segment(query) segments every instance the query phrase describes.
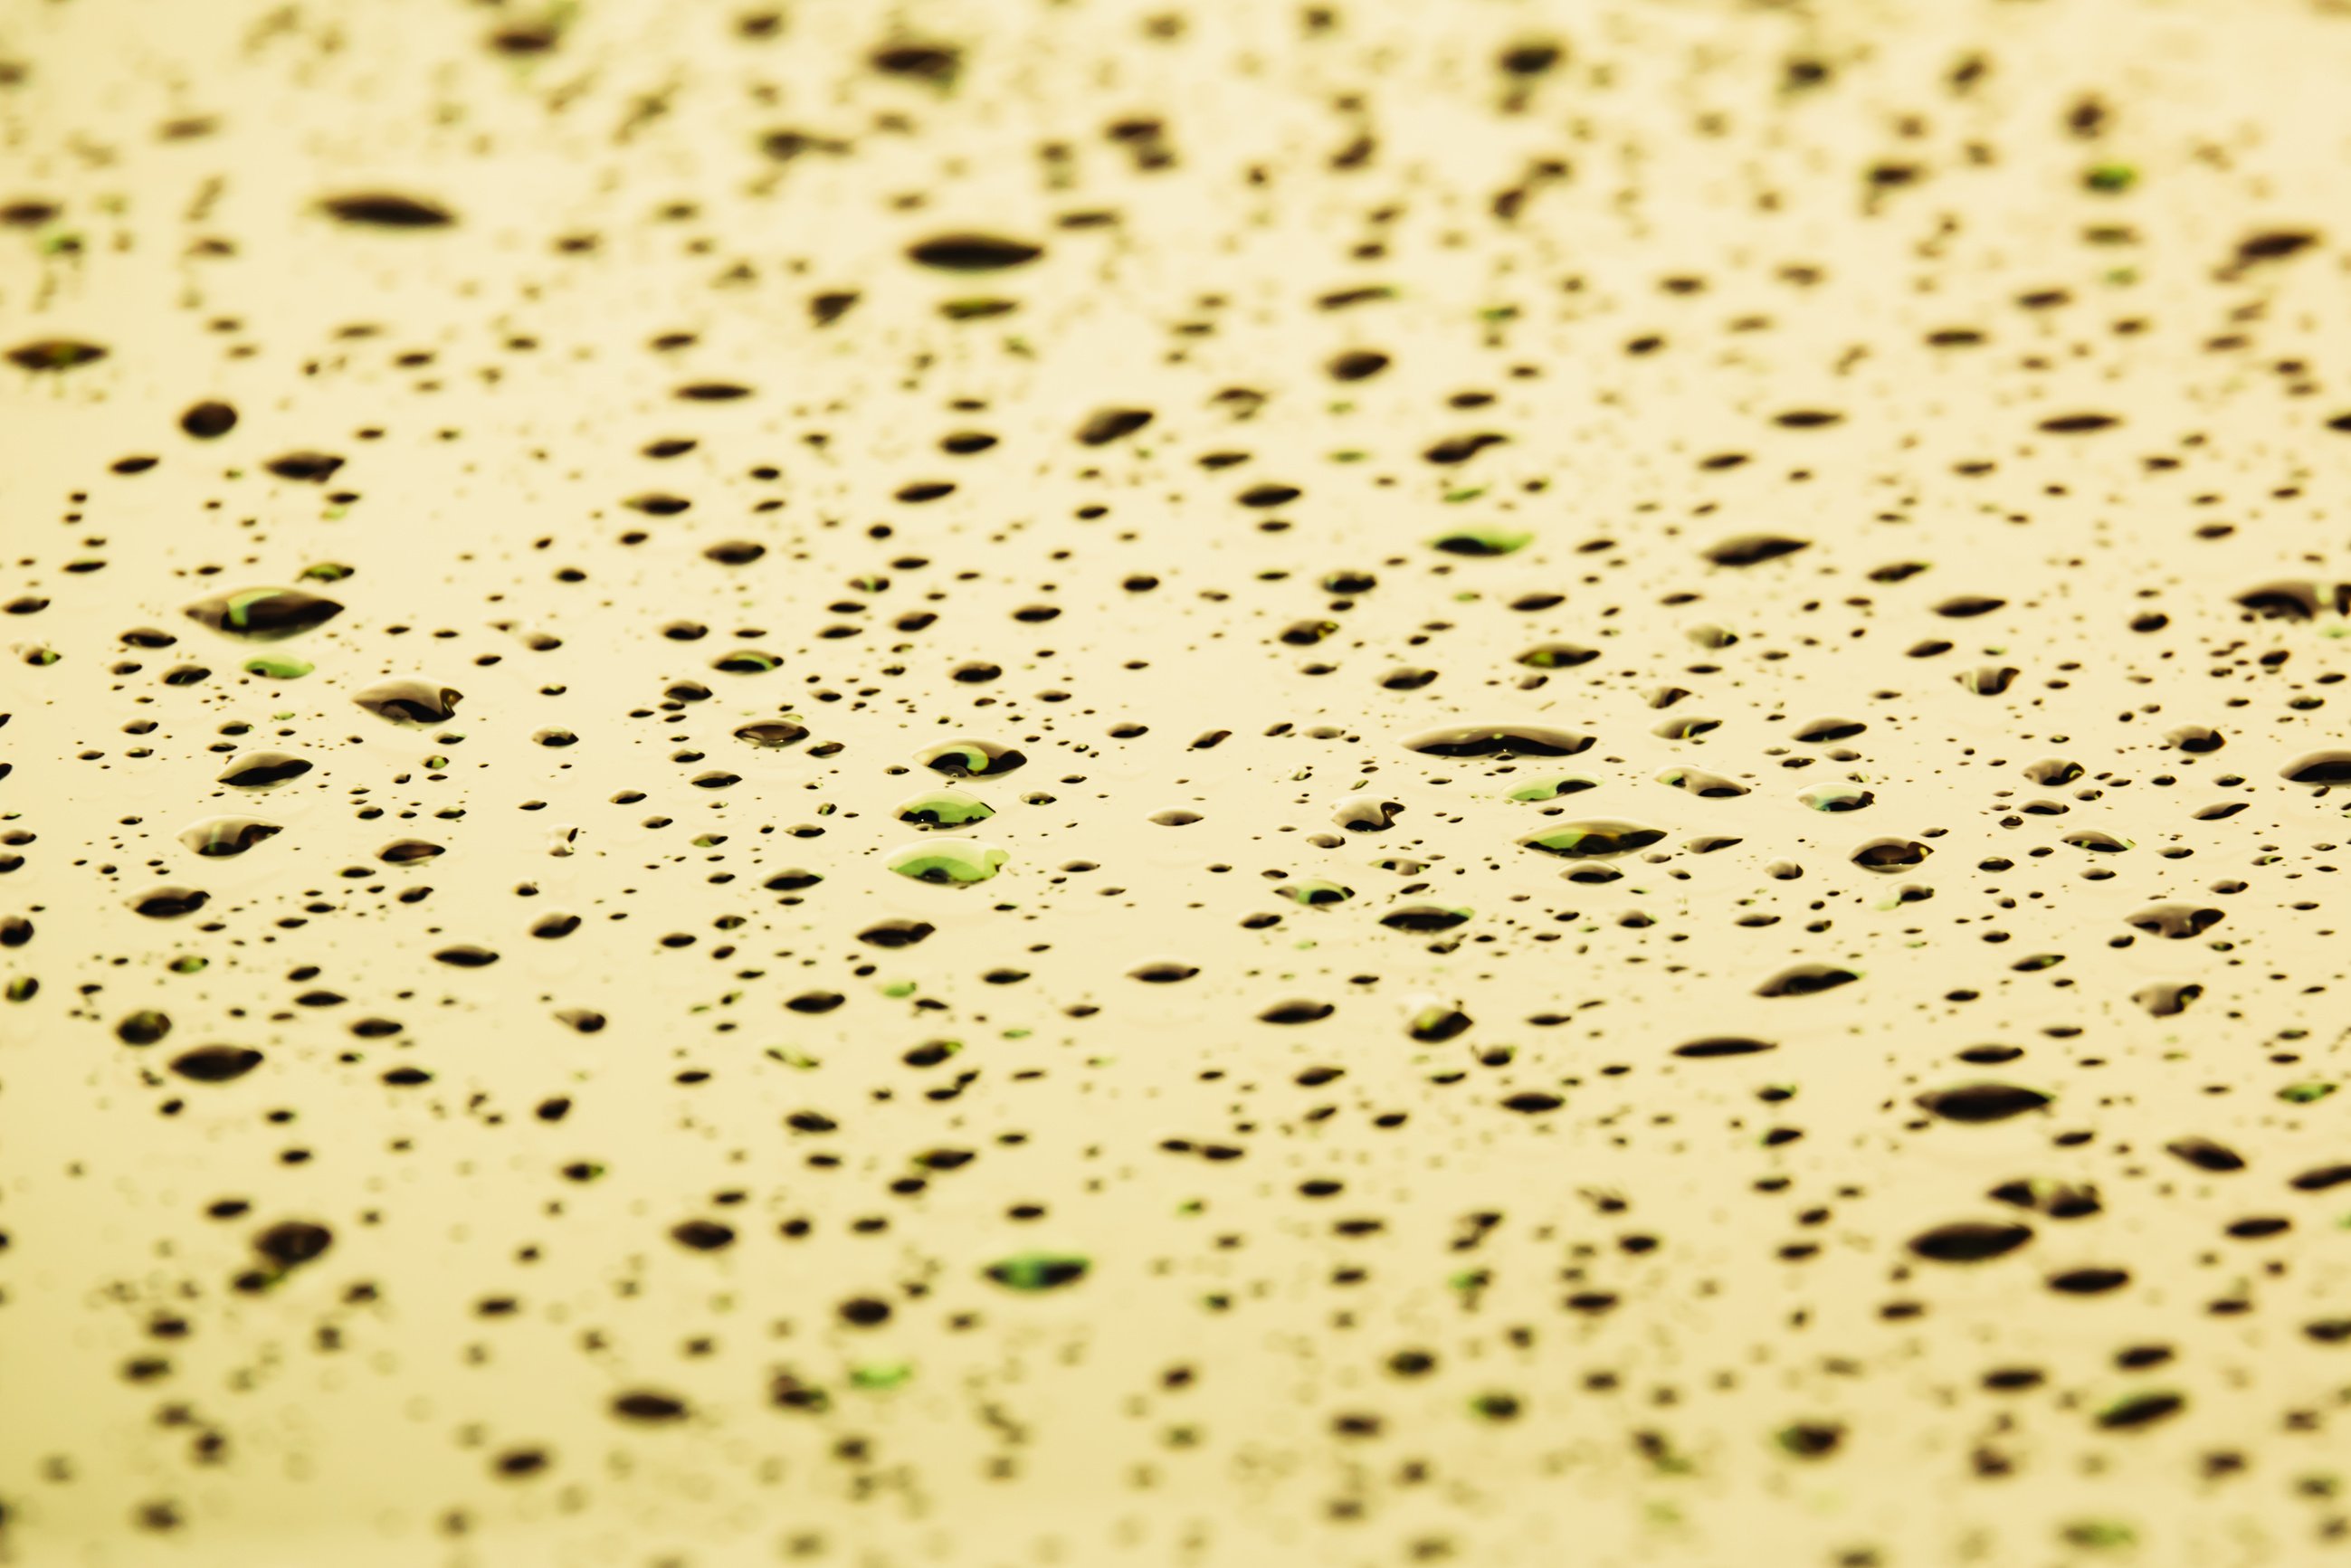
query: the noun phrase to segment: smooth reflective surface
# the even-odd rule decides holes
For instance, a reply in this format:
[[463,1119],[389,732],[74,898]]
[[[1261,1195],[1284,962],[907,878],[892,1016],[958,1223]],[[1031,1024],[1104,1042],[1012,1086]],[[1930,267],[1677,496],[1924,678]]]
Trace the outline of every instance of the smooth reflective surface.
[[30,1564],[1417,1563],[2305,1563],[2343,1551],[2351,1156],[2339,1087],[2349,388],[2341,385],[2351,24],[2326,5],[177,5],[78,0],[0,16],[0,291],[8,460],[0,465],[0,1557]]

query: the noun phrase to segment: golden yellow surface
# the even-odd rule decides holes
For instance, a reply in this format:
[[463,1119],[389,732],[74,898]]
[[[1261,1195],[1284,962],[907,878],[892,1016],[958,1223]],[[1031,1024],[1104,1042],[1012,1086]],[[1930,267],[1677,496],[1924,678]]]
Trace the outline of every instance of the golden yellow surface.
[[2351,477],[2351,12],[2287,0],[1253,4],[343,0],[7,0],[0,38],[0,1560],[37,1568],[637,1568],[1375,1564],[1883,1568],[2325,1564],[2351,1552],[2351,1106],[2343,1074],[2346,484]]

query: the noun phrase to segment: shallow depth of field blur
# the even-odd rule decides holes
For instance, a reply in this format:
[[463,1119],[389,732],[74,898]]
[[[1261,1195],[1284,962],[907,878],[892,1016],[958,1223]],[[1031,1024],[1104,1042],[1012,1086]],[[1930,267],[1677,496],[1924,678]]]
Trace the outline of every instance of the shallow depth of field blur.
[[2351,896],[2351,8],[2331,0],[1852,0],[1852,4],[678,0],[13,0],[0,24],[0,1561],[33,1568],[601,1568],[1386,1565],[2248,1568],[2350,1559]]

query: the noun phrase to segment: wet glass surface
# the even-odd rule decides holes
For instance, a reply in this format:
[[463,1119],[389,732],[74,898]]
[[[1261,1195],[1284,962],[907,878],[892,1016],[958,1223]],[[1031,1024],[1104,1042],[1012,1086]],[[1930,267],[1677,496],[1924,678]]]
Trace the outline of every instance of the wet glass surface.
[[2343,1552],[2351,1161],[2343,1103],[2345,510],[2351,17],[2334,4],[1108,5],[20,2],[0,17],[0,1559],[34,1565],[1619,1563],[2305,1563]]

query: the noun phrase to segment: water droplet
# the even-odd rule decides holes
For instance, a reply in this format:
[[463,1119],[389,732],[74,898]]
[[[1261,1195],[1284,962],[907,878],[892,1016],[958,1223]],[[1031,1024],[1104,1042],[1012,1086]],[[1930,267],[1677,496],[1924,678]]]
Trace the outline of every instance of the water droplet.
[[888,869],[910,879],[944,884],[967,885],[989,880],[998,874],[1009,858],[1007,850],[966,840],[941,839],[907,846],[893,853],[886,862]]
[[245,641],[275,641],[313,631],[342,612],[342,604],[294,588],[256,588],[204,599],[184,608],[183,614],[220,634]]

